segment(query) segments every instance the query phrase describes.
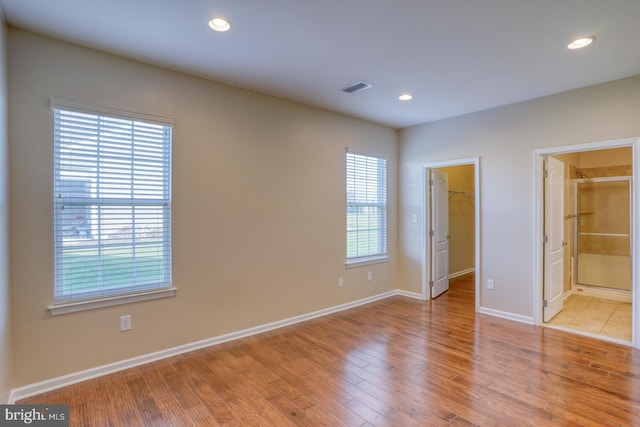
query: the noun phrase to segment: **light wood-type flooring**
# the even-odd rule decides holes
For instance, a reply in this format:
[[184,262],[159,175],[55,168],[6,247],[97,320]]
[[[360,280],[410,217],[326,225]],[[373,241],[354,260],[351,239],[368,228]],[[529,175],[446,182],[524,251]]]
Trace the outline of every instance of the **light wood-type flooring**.
[[627,426],[640,425],[640,352],[628,347],[548,328],[539,327],[474,313],[473,277],[466,276],[452,280],[450,291],[433,301],[428,302],[397,296],[279,330],[204,349],[63,388],[18,403],[70,404],[71,426],[468,426]]

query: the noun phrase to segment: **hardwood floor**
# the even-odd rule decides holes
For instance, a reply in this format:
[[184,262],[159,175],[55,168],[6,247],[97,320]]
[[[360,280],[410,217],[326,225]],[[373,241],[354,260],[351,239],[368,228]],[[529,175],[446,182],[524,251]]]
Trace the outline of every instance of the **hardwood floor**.
[[398,296],[272,332],[205,349],[63,388],[18,403],[70,404],[71,426],[414,426],[466,425],[545,426],[575,425],[586,426],[640,426],[640,351],[627,347],[547,328],[537,327],[474,313],[473,277],[469,275],[452,280],[450,291],[433,301],[425,302]]

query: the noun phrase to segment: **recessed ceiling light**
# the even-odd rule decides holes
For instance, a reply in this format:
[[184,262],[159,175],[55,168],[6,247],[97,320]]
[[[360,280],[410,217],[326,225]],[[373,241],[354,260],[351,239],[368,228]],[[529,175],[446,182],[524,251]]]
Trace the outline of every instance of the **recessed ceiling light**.
[[216,31],[223,32],[228,31],[230,28],[230,23],[226,20],[222,18],[213,18],[208,23],[210,28]]
[[403,94],[399,96],[398,99],[402,101],[407,101],[412,99],[413,97],[412,95],[408,94]]
[[583,48],[590,45],[591,44],[595,41],[595,37],[591,36],[591,37],[580,38],[575,40],[568,45],[568,49],[573,49],[571,50]]

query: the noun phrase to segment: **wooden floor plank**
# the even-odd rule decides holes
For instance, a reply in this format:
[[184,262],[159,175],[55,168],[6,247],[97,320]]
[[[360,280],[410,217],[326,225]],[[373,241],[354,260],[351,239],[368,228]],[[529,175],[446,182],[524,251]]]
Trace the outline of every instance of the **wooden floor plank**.
[[70,404],[71,426],[272,426],[429,426],[574,425],[587,426],[640,425],[640,352],[631,348],[557,330],[542,328],[474,313],[473,274],[451,280],[450,290],[435,300],[426,302],[402,297],[393,297],[282,329],[177,356],[26,399],[17,403]]

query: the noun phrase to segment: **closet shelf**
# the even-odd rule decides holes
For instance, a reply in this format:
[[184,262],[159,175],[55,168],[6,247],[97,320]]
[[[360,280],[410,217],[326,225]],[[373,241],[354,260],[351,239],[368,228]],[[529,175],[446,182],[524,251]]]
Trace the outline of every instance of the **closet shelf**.
[[461,191],[449,190],[448,192],[449,196],[449,200],[450,199],[456,195],[460,195],[470,197],[474,196],[474,193],[472,192]]

